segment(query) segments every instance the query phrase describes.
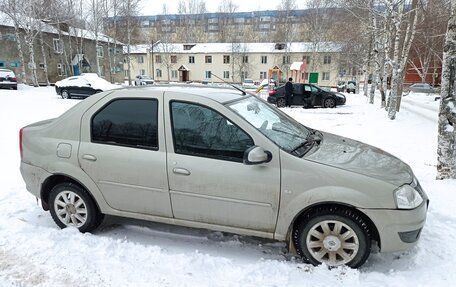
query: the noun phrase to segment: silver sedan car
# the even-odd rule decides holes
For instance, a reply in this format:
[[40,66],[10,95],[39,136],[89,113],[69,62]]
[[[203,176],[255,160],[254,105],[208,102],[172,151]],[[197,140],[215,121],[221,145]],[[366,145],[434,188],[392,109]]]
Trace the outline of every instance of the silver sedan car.
[[287,242],[290,252],[296,252],[308,263],[359,267],[366,261],[375,243],[383,253],[408,249],[417,243],[426,219],[428,199],[409,166],[397,158],[379,149],[357,141],[310,128],[299,123],[278,109],[252,95],[234,89],[186,85],[167,85],[115,90],[96,94],[79,103],[56,119],[48,119],[20,129],[21,172],[28,191],[40,200],[44,210],[49,210],[54,221],[61,228],[72,226],[83,232],[91,231],[98,227],[106,214],[268,238]]

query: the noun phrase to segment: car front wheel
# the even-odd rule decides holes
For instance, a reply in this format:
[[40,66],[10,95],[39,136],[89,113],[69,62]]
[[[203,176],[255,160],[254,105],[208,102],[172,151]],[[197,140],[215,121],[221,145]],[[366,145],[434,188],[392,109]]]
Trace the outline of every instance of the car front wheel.
[[286,99],[284,98],[279,98],[276,103],[277,107],[285,107],[286,105]]
[[330,266],[335,266],[346,265],[353,268],[361,266],[367,259],[370,253],[371,247],[371,242],[367,223],[358,215],[354,212],[348,209],[330,208],[324,208],[322,209],[317,209],[307,215],[298,227],[295,229],[293,239],[297,250],[304,260],[314,265],[318,265],[324,263]]
[[61,228],[72,227],[76,227],[82,232],[88,232],[97,228],[103,219],[103,215],[98,210],[93,200],[84,189],[77,185],[70,183],[63,183],[55,186],[50,193],[49,200],[50,212],[56,224]]
[[61,91],[61,97],[64,99],[71,99],[71,96],[69,92],[65,89]]
[[336,104],[335,100],[332,98],[326,98],[323,103],[323,107],[328,108],[335,108]]

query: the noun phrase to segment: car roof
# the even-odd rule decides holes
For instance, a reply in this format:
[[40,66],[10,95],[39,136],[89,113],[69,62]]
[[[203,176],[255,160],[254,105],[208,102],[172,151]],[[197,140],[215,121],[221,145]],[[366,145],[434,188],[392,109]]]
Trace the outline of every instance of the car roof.
[[231,87],[223,87],[193,84],[157,84],[159,85],[147,86],[141,86],[129,87],[115,91],[130,90],[151,90],[158,91],[156,90],[167,92],[185,93],[207,98],[214,100],[220,103],[224,103],[236,100],[248,96],[253,95],[247,92],[244,96],[242,92]]

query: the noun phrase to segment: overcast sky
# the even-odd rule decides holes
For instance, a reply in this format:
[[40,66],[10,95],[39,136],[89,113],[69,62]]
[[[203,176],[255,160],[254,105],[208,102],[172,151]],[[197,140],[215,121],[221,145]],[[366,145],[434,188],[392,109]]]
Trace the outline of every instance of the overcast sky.
[[[166,3],[168,9],[168,13],[172,14],[177,12],[177,4],[180,0],[143,0],[142,3],[143,8],[141,15],[153,15],[162,14],[163,4]],[[249,11],[268,10],[275,10],[279,4],[281,0],[233,0],[233,2],[239,6],[238,11],[241,12]],[[206,7],[209,12],[216,12],[219,5],[220,5],[221,1],[217,0],[205,0]],[[298,8],[301,8],[301,4],[298,3]]]

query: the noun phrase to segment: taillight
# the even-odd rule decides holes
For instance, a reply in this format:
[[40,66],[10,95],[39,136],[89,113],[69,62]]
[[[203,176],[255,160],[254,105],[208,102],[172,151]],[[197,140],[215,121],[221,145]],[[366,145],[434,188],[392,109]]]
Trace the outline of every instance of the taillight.
[[25,128],[21,128],[19,132],[19,140],[20,156],[22,162],[23,156],[23,129]]
[[15,82],[17,81],[17,78],[12,78],[12,81]]
[[272,96],[276,94],[277,92],[274,90],[270,90],[269,93],[270,96]]

